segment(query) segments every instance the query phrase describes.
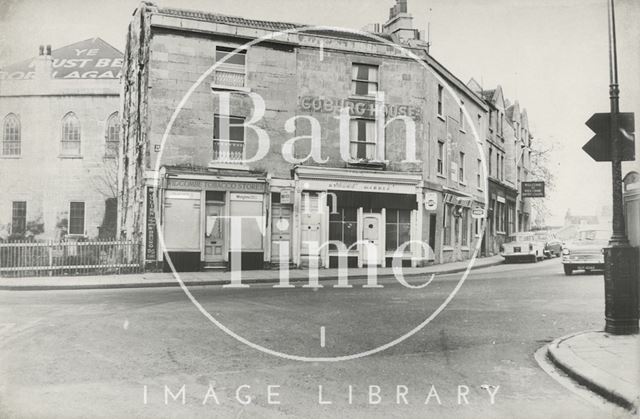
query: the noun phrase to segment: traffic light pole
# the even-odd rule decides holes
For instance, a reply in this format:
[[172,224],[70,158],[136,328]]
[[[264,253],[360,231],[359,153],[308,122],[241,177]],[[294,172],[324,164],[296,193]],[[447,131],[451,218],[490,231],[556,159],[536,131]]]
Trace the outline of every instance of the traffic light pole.
[[608,0],[610,83],[609,91],[611,112],[610,133],[612,164],[612,206],[613,210],[612,227],[612,234],[608,247],[604,249],[605,259],[605,331],[614,334],[635,334],[639,332],[638,321],[638,259],[636,249],[630,246],[626,233],[623,204],[621,159],[622,149],[619,127],[619,91],[617,65],[614,0]]

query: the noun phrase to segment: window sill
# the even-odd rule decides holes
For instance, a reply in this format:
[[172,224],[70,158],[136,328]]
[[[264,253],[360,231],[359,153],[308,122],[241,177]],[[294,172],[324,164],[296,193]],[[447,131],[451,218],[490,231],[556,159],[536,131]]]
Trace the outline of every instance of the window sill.
[[375,101],[376,97],[375,95],[364,95],[350,94],[348,98],[348,99],[361,100],[366,100]]
[[442,250],[445,251],[453,251],[454,249],[454,247],[449,245],[443,245],[443,246]]
[[469,251],[470,249],[468,245],[462,245],[461,248],[462,251]]
[[19,155],[0,155],[0,159],[19,159],[23,156]]
[[444,179],[448,179],[447,178],[443,173],[437,173],[437,177]]
[[234,170],[246,170],[244,171],[251,169],[244,162],[222,161],[216,161],[214,160],[209,162],[208,167],[211,168],[236,169]]
[[496,234],[499,235],[506,235],[506,232],[501,231],[497,231]]
[[212,82],[210,86],[212,90],[233,91],[248,93],[252,90],[248,87],[228,86],[224,85],[220,85],[213,83]]
[[84,157],[80,155],[59,155],[58,158],[63,159],[81,159]]
[[467,184],[466,181],[460,181],[458,182],[461,186],[465,186],[466,188]]
[[466,134],[467,132],[465,129],[461,128],[460,127],[459,132]]
[[477,190],[481,192],[483,192],[483,188],[479,187],[477,187]]
[[439,114],[437,114],[437,118],[444,122],[445,122],[445,119],[443,115]]

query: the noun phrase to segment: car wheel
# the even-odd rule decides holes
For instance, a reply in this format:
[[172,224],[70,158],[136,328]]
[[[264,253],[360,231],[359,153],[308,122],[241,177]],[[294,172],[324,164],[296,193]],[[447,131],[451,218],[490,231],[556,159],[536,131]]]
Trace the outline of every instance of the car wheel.
[[564,266],[564,271],[565,275],[569,276],[572,275],[573,271],[573,268],[571,266],[565,265]]

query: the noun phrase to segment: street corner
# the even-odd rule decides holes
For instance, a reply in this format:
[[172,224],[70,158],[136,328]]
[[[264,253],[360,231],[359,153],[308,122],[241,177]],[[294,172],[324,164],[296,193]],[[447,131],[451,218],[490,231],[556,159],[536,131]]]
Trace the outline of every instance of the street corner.
[[640,399],[640,371],[638,367],[637,355],[640,350],[640,335],[615,335],[600,331],[585,331],[572,334],[556,339],[547,346],[547,356],[550,361],[577,383],[604,398],[633,413],[637,413]]

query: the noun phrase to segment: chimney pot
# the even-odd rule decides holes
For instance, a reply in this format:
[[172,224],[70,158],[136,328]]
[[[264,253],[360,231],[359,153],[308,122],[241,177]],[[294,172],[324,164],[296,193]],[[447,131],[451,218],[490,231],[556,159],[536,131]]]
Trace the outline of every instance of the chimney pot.
[[41,45],[39,47],[39,54],[41,57],[44,53],[44,47],[45,46]]
[[49,56],[51,55],[51,46],[50,44],[46,46],[46,55]]

